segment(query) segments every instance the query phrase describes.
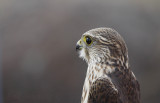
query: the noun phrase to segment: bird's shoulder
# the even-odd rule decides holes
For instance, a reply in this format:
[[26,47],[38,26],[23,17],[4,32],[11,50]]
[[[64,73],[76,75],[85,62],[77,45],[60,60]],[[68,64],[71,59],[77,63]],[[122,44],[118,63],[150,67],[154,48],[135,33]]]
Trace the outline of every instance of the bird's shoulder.
[[89,97],[89,102],[87,103],[121,103],[117,101],[119,101],[119,95],[117,90],[112,82],[109,78],[99,78],[95,80],[92,84],[90,88]]
[[140,87],[139,83],[133,73],[130,69],[115,69],[115,72],[111,73],[109,76],[112,80],[113,85],[114,84],[118,91],[120,96],[121,100],[124,102],[128,101],[128,103],[139,103],[140,99]]

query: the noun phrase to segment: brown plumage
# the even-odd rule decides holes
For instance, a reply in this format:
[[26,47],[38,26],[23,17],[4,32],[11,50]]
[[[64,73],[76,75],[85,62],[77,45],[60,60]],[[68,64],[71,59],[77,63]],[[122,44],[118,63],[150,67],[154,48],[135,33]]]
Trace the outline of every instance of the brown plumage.
[[119,34],[119,33],[114,30],[110,28],[97,28],[89,31],[83,34],[82,37],[77,43],[76,49],[79,53],[81,58],[83,58],[88,64],[88,68],[87,70],[85,82],[83,88],[81,103],[140,103],[140,88],[139,84],[130,68],[129,64],[128,53],[126,45],[123,39]]

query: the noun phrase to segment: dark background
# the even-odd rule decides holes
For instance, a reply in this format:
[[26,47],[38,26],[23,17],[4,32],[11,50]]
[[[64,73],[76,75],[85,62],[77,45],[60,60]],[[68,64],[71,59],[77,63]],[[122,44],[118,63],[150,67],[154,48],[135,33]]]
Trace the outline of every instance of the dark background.
[[76,42],[80,39],[81,35],[88,30],[98,27],[110,27],[116,29],[124,38],[128,47],[131,67],[140,83],[141,87],[141,97],[142,103],[156,103],[160,102],[160,35],[160,0],[0,0],[0,20],[1,50],[1,65],[0,78],[1,82],[0,95],[0,102],[5,103],[80,103],[82,89],[87,67],[86,63],[80,59],[79,59],[75,49]]

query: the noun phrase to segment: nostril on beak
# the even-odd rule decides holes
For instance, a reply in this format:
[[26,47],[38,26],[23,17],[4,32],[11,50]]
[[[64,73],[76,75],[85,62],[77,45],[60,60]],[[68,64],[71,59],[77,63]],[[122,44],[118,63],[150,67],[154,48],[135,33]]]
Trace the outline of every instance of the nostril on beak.
[[76,51],[80,49],[81,46],[80,45],[76,45]]

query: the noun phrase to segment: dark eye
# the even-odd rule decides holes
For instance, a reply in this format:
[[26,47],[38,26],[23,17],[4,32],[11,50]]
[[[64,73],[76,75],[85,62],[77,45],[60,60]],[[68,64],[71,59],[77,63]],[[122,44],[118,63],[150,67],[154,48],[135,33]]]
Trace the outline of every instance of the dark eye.
[[87,44],[91,44],[92,41],[90,37],[86,37],[86,42]]

